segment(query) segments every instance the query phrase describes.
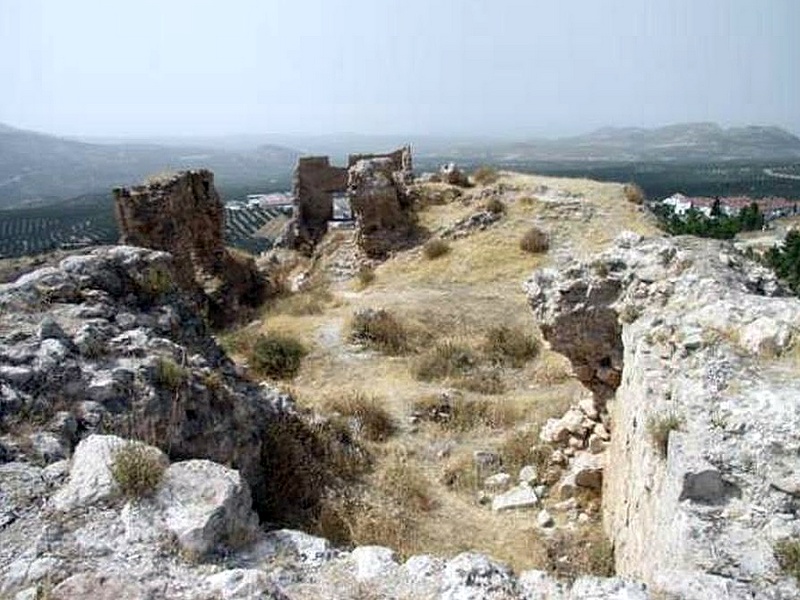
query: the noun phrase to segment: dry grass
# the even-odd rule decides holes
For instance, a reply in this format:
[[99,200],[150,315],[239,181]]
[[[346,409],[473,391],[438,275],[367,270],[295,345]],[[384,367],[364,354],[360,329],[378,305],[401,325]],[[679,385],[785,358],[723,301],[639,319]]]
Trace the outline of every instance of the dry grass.
[[651,417],[647,423],[647,430],[655,447],[656,447],[662,457],[666,458],[668,451],[670,433],[676,430],[680,430],[684,424],[684,418],[674,413],[670,412],[665,414]]
[[478,362],[478,357],[471,348],[465,344],[452,340],[445,340],[436,343],[433,347],[418,358],[412,366],[414,378],[424,381],[461,377],[467,375]]
[[442,257],[450,252],[450,246],[446,241],[436,238],[437,239],[432,239],[425,243],[423,247],[423,255],[429,260],[433,260]]
[[410,335],[405,325],[392,313],[383,309],[374,310],[368,309],[356,313],[350,323],[350,340],[389,355],[398,355],[410,351]]
[[359,269],[357,273],[356,277],[358,284],[358,288],[362,290],[367,287],[374,282],[376,277],[375,270],[371,267],[366,265],[362,265]]
[[615,572],[613,547],[603,534],[600,525],[582,528],[576,532],[570,532],[558,531],[547,539],[547,551],[548,561],[547,570],[559,577],[573,577],[586,574],[602,577],[613,577]]
[[352,420],[354,424],[354,428],[362,438],[375,442],[381,442],[386,440],[395,433],[396,429],[395,423],[385,407],[385,402],[373,396],[367,395],[361,392],[353,391],[334,398],[328,399],[324,406],[329,411],[337,413]]
[[117,449],[112,458],[110,470],[124,497],[134,499],[138,499],[152,495],[158,487],[168,466],[159,452],[139,442],[127,442]]
[[501,399],[472,398],[463,396],[445,397],[440,395],[425,395],[415,400],[413,404],[413,412],[418,415],[424,420],[435,423],[445,429],[459,431],[468,431],[481,427],[487,427],[497,429],[506,428],[515,424],[523,417],[522,413],[515,404]]
[[506,204],[498,198],[493,197],[485,203],[485,210],[493,214],[497,214],[501,215],[506,212]]
[[489,185],[495,183],[499,178],[499,173],[494,167],[486,166],[481,166],[472,173],[471,177],[474,182],[480,185]]
[[155,367],[155,380],[157,384],[172,391],[176,391],[184,385],[188,377],[188,371],[171,359],[162,357],[157,360]]
[[800,583],[800,539],[786,539],[776,543],[774,547],[774,552],[776,560],[784,573],[793,577]]
[[528,253],[535,254],[543,253],[548,251],[550,243],[548,234],[539,228],[535,227],[532,227],[523,235],[519,242],[521,250]]
[[281,314],[296,316],[318,315],[324,313],[327,308],[335,304],[336,300],[334,295],[327,286],[315,286],[313,288],[296,293],[284,295],[276,299],[268,308],[268,314],[276,315]]
[[645,194],[641,187],[634,183],[628,183],[623,186],[623,193],[627,201],[636,205],[640,205],[644,203],[645,199]]
[[537,338],[522,331],[505,325],[499,325],[491,328],[487,331],[483,349],[489,359],[494,363],[507,365],[517,368],[524,366],[529,361],[536,357],[540,348],[540,344]]

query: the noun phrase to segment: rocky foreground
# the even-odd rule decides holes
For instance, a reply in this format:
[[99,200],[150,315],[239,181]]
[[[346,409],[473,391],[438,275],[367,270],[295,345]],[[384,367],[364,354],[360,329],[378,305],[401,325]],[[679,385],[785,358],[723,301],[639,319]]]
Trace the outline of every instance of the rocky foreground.
[[[611,441],[591,451],[590,430],[584,431],[591,454],[602,457],[605,524],[616,553],[617,578],[584,577],[563,583],[538,570],[516,574],[485,556],[468,552],[449,559],[417,555],[402,562],[386,547],[335,548],[323,539],[287,529],[269,530],[268,523],[279,518],[274,482],[275,428],[291,425],[292,436],[303,431],[289,397],[246,379],[217,346],[192,304],[176,284],[170,254],[125,246],[99,249],[34,272],[0,288],[0,598],[192,599],[243,598],[486,598],[573,599],[718,598],[780,600],[800,597],[797,583],[781,571],[775,544],[800,536],[800,424],[792,340],[800,320],[798,300],[785,297],[771,275],[714,241],[643,239],[627,234],[610,250],[589,263],[537,272],[526,285],[532,307],[551,346],[571,359],[578,377],[594,395],[591,411],[610,418]],[[145,499],[126,496],[114,471],[115,457],[128,438],[147,441],[136,448],[164,470],[159,483]],[[544,429],[558,438],[559,422]]]

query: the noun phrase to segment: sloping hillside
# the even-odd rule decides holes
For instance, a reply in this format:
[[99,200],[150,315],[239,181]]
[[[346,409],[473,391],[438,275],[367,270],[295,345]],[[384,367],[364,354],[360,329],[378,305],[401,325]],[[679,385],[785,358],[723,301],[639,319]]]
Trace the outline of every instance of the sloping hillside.
[[287,177],[298,154],[293,150],[278,146],[263,145],[251,151],[231,151],[199,146],[176,147],[147,144],[91,144],[3,126],[0,130],[0,209],[35,204],[41,205],[86,194],[107,192],[111,187],[134,184],[149,175],[163,171],[203,167],[215,171],[218,185],[235,185],[263,187],[275,176]]

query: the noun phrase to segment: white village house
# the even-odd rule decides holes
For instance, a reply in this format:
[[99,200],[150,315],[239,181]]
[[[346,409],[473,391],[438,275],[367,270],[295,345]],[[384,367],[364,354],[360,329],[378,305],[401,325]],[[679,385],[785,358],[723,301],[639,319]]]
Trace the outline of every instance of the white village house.
[[[797,201],[776,197],[764,198],[756,200],[746,196],[738,196],[734,197],[718,197],[722,214],[731,217],[738,215],[741,210],[755,202],[767,221],[782,217],[794,215],[800,213],[800,205]],[[661,201],[661,204],[670,206],[674,214],[681,216],[685,215],[689,210],[694,209],[710,218],[713,205],[718,198],[700,197],[690,197],[680,193],[676,193]]]

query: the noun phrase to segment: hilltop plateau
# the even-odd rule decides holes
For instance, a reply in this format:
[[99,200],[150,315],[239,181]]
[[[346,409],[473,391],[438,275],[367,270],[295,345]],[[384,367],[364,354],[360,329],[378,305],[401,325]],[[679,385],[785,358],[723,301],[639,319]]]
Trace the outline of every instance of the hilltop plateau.
[[[294,251],[289,240],[256,262],[271,288],[257,308],[227,264],[252,275],[253,264],[202,238],[151,231],[154,207],[195,204],[198,221],[216,219],[220,209],[210,173],[190,173],[118,193],[127,239],[156,244],[150,249],[114,245],[61,257],[0,287],[0,593],[10,598],[285,598],[770,599],[795,599],[800,526],[797,479],[800,418],[794,404],[800,307],[771,273],[724,242],[664,236],[625,185],[483,170],[475,186],[410,182],[382,155],[350,166],[350,187],[384,212],[356,203],[355,228],[331,228],[310,248]],[[380,226],[408,239],[375,245]],[[179,232],[193,223],[165,215]]]

